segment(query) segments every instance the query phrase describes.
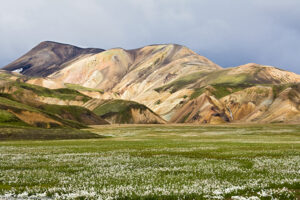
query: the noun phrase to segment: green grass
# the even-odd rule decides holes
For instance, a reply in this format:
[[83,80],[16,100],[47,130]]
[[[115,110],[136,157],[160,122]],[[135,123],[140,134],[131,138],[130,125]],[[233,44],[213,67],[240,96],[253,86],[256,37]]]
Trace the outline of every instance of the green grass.
[[12,94],[19,95],[19,96],[23,94],[24,94],[24,90],[31,91],[37,95],[39,96],[56,98],[64,100],[78,100],[86,102],[87,101],[91,99],[90,97],[86,96],[75,90],[67,88],[55,89],[50,89],[35,85],[25,83],[21,82],[13,82],[12,84],[11,82],[11,87],[17,87],[18,89],[17,91]]
[[[60,105],[47,104],[43,104],[38,107],[39,109],[45,111],[43,112],[49,113],[53,115],[58,116],[65,120],[68,120],[68,122],[77,122],[79,126],[79,128],[83,128],[82,125],[86,123],[87,120],[92,119],[96,120],[97,116],[91,111],[83,107],[78,106]],[[71,125],[71,127],[74,127],[74,125]]]
[[155,91],[159,92],[169,90],[170,88],[171,92],[172,93],[173,93],[191,84],[196,82],[198,80],[203,77],[207,74],[209,74],[206,72],[196,72],[177,79],[168,84],[161,87],[155,89]]
[[[46,129],[31,127],[22,126],[21,124],[2,124],[2,126],[0,122],[0,141],[15,140],[60,140],[65,139],[63,140],[70,139],[80,139],[99,138],[103,138],[102,136],[86,131],[75,129],[66,128]],[[1,181],[0,184],[1,186]]]
[[191,94],[190,99],[194,99],[202,95],[206,90],[203,86],[202,88],[195,88],[193,93]]
[[47,112],[52,114],[61,116],[65,114],[66,115],[70,115],[76,119],[80,121],[81,116],[86,113],[90,113],[92,112],[83,107],[77,106],[59,105],[49,104],[45,104],[40,106],[39,107],[39,108]]
[[135,109],[146,110],[147,108],[146,106],[133,101],[119,100],[112,100],[102,104],[94,109],[93,112],[99,116],[104,117],[109,117],[113,115],[117,115],[117,121],[119,121],[121,123],[128,123],[132,118],[131,109]]
[[[22,103],[3,97],[0,96],[0,110],[4,113],[8,111],[9,110],[11,110],[18,113],[22,111],[28,111],[42,114],[57,121],[62,122],[63,126],[75,128],[85,128],[86,126],[79,121],[75,121],[61,118],[62,117],[58,116],[62,111],[67,109],[70,113],[74,114],[75,120],[77,116],[77,119],[80,113],[76,113],[80,110],[84,110],[84,108],[74,108],[71,106],[48,105],[46,104],[35,107],[32,107]],[[9,118],[11,119],[9,122],[7,116],[4,121],[0,121],[0,125],[5,125],[14,124],[17,126],[24,126],[27,124],[26,123],[19,120],[16,121],[16,117],[14,118]],[[45,126],[45,124],[41,123],[43,124],[37,124],[37,126]],[[10,98],[12,96],[8,95],[3,95]],[[56,126],[53,123],[52,126]]]
[[61,199],[188,199],[239,199],[250,197],[260,199],[294,199],[299,198],[300,182],[300,125],[238,125],[216,126],[163,125],[123,126],[103,126],[95,127],[89,131],[108,137],[102,139],[50,141],[8,141],[0,143],[0,198],[4,198],[5,193],[8,197],[22,198],[34,197],[38,199],[45,197]]
[[207,87],[197,88],[193,90],[195,91],[191,94],[190,99],[193,99],[198,97],[204,93],[206,91],[208,91],[218,99],[219,99],[233,93],[240,91],[249,87],[250,87],[254,86],[250,84],[217,84],[215,85],[211,85],[210,87],[206,88]]
[[39,110],[37,109],[22,103],[9,99],[5,97],[1,97],[1,94],[0,96],[0,108],[4,106],[7,107],[15,108],[23,110],[26,110],[34,112],[39,112]]
[[253,83],[252,77],[251,76],[250,78],[248,74],[228,74],[229,70],[221,70],[219,71],[213,72],[207,75],[205,79],[206,80],[208,84],[233,84],[231,85],[238,84],[249,83]]
[[252,85],[246,84],[230,85],[223,84],[219,84],[217,85],[213,85],[214,90],[210,91],[215,97],[219,99],[228,95],[242,90],[249,87],[254,86]]
[[14,115],[11,113],[5,110],[0,110],[0,126],[10,125],[13,126],[27,126],[27,124],[23,122]]
[[65,83],[65,86],[70,89],[80,91],[87,91],[94,92],[98,92],[102,94],[104,93],[103,90],[98,89],[94,88],[90,88],[84,87],[80,85],[77,84]]

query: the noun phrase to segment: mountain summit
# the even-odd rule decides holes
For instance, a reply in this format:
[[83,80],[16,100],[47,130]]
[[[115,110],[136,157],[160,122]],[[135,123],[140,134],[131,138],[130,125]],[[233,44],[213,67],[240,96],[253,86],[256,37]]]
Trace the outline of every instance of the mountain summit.
[[39,77],[43,77],[47,76],[56,71],[63,68],[63,64],[76,59],[89,55],[92,55],[104,51],[103,49],[89,48],[80,48],[75,46],[49,41],[44,41],[39,44],[24,55],[15,61],[8,65],[3,68],[5,70],[12,71],[16,71],[20,72],[25,75]]

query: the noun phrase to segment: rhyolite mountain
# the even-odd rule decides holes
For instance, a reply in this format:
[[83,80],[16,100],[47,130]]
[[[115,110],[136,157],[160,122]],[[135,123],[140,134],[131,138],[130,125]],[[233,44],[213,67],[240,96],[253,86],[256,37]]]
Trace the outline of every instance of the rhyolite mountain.
[[[86,53],[79,53],[75,56],[67,58],[69,53],[63,53],[64,45],[52,42],[44,42],[39,45],[44,44],[53,46],[39,51],[35,51],[36,47],[27,54],[26,59],[38,61],[27,69],[23,69],[20,73],[24,75],[23,80],[29,85],[36,85],[54,90],[69,89],[91,98],[88,103],[78,105],[90,110],[98,116],[111,123],[193,123],[208,124],[233,122],[244,123],[300,123],[300,75],[270,66],[266,66],[253,63],[231,68],[223,68],[204,57],[183,46],[173,44],[161,45],[152,45],[132,50],[118,48],[107,50],[90,50]],[[24,56],[2,69],[12,71],[22,68],[22,64],[17,67],[16,63],[24,63]],[[46,59],[52,56],[56,45],[60,46],[61,54],[65,55],[64,59]],[[51,104],[68,104],[48,98],[44,103]],[[40,63],[51,63],[52,67]]]

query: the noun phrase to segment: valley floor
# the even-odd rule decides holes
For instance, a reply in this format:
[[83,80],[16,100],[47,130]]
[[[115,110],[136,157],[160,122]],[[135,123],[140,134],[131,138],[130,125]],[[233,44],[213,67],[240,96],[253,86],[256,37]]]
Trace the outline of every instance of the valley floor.
[[95,126],[88,131],[107,137],[96,139],[23,141],[0,141],[0,199],[48,199],[182,199],[300,199],[300,125],[236,125],[214,126],[176,125],[120,125],[113,126]]

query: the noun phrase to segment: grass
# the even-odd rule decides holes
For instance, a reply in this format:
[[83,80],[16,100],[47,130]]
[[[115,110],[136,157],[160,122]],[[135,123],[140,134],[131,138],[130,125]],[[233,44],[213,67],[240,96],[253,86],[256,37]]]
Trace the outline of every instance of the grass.
[[14,108],[22,110],[26,110],[34,112],[39,112],[38,109],[32,107],[25,104],[20,103],[16,101],[9,99],[5,97],[2,97],[1,93],[0,96],[0,107],[4,107],[2,106]]
[[112,100],[102,104],[94,109],[93,112],[99,116],[104,117],[104,118],[109,117],[113,115],[117,115],[117,121],[121,123],[128,123],[132,118],[131,109],[135,109],[146,110],[147,108],[146,106],[133,101],[119,100]]
[[246,84],[241,84],[235,85],[227,84],[229,85],[223,84],[219,84],[217,85],[213,85],[214,90],[209,91],[218,99],[219,99],[228,95],[242,90],[249,87],[253,86],[254,85]]
[[48,104],[44,104],[38,107],[40,108],[40,109],[48,113],[50,113],[54,115],[57,115],[65,119],[69,119],[84,124],[83,118],[86,117],[92,117],[92,115],[93,113],[89,110],[83,107],[78,106],[60,105]]
[[[5,125],[14,124],[17,126],[22,125],[20,126],[25,126],[26,124],[25,122],[21,121],[8,112],[10,110],[19,113],[23,111],[28,111],[42,114],[50,118],[60,122],[64,125],[63,126],[75,128],[83,128],[87,126],[81,123],[78,115],[83,113],[78,111],[86,111],[90,112],[87,109],[79,107],[73,106],[48,105],[47,104],[41,105],[37,107],[32,107],[27,105],[7,98],[0,95],[0,108],[2,112],[2,117],[0,114],[0,125]],[[59,117],[59,114],[62,114],[63,111],[68,112],[74,114],[75,119],[79,119],[72,121],[74,120],[63,119],[63,116]],[[46,123],[39,123],[35,125],[41,127],[47,126],[44,124]],[[8,118],[8,113],[12,117]],[[52,124],[51,123],[51,127],[56,125]],[[3,118],[2,122],[1,118]]]
[[27,124],[23,122],[14,115],[9,112],[4,110],[0,110],[0,126],[8,125],[17,126],[27,126]]
[[87,101],[91,99],[90,97],[86,96],[75,90],[67,88],[54,89],[50,89],[43,87],[39,86],[16,81],[11,83],[11,87],[16,87],[18,90],[12,94],[21,95],[27,90],[27,91],[31,91],[37,95],[39,96],[56,98],[64,100],[78,100],[86,102]]
[[190,99],[194,99],[202,95],[206,90],[203,86],[202,88],[195,88],[193,93],[191,94]]
[[206,72],[197,72],[179,78],[174,81],[173,81],[170,83],[161,87],[155,89],[155,91],[159,92],[164,91],[171,89],[171,93],[173,93],[185,87],[190,84],[194,83],[199,79],[206,75],[208,73]]
[[193,90],[195,91],[191,94],[190,99],[194,99],[198,97],[203,94],[207,90],[218,99],[220,99],[235,92],[237,92],[249,87],[251,87],[254,85],[250,84],[216,84],[214,85],[210,85],[210,87],[207,87],[197,88]]
[[123,126],[96,126],[88,130],[107,137],[102,139],[51,141],[5,141],[0,143],[0,198],[25,198],[86,199],[229,199],[294,199],[299,198],[300,182],[300,125],[232,125],[222,126],[170,125],[143,125],[135,126],[125,125]]
[[[13,140],[47,140],[78,139],[100,138],[104,138],[102,136],[86,131],[82,130],[66,128],[49,129],[45,129],[32,127],[21,126],[19,123],[17,127],[14,123],[13,125],[7,124],[2,124],[2,126],[0,122],[0,141]],[[1,187],[1,181],[0,183],[0,189]]]
[[206,81],[210,84],[231,84],[233,85],[245,83],[253,83],[252,77],[245,73],[235,74],[228,74],[229,70],[221,70],[209,74],[206,78]]
[[65,83],[65,86],[70,89],[80,91],[87,91],[94,92],[98,92],[102,94],[104,93],[103,90],[98,89],[94,88],[90,88],[84,87],[80,85],[77,84]]

